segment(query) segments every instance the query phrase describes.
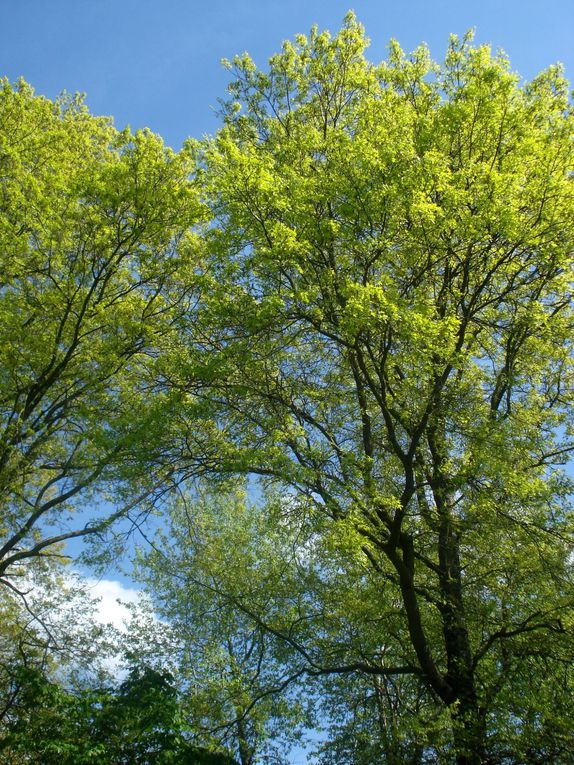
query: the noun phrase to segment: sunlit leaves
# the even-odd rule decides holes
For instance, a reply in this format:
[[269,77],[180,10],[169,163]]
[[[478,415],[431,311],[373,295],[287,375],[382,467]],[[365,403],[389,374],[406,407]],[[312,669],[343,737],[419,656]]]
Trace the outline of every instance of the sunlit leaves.
[[[50,545],[75,532],[69,514],[89,501],[97,485],[100,499],[114,486],[109,513],[121,510],[122,501],[134,502],[133,480],[143,498],[165,471],[159,463],[160,431],[166,432],[166,416],[174,397],[158,390],[160,377],[155,361],[162,346],[172,348],[175,323],[189,308],[196,265],[196,241],[187,231],[204,215],[189,177],[193,162],[188,152],[173,153],[151,132],[115,131],[110,119],[91,116],[79,97],[63,96],[54,102],[39,96],[23,81],[14,86],[3,80],[0,95],[0,161],[2,181],[0,208],[0,430],[0,487],[3,521],[0,570],[3,574],[21,559],[49,551]],[[148,460],[156,450],[156,466],[150,471]]]
[[[472,44],[472,35],[451,38],[443,64],[434,64],[425,45],[408,55],[393,41],[386,62],[373,66],[364,56],[366,42],[362,28],[350,14],[338,36],[316,31],[285,45],[263,73],[246,55],[229,65],[235,75],[221,133],[197,148],[204,199],[213,213],[210,268],[221,277],[204,294],[211,344],[208,365],[218,371],[205,385],[223,441],[219,472],[263,474],[318,517],[323,515],[321,563],[326,570],[344,549],[348,561],[369,567],[385,589],[380,613],[396,603],[397,627],[380,635],[400,664],[415,665],[425,685],[451,709],[454,743],[464,764],[483,761],[498,708],[497,689],[513,685],[520,658],[534,653],[543,634],[549,639],[548,657],[565,651],[566,638],[555,614],[572,606],[564,600],[562,582],[571,580],[572,527],[569,506],[570,483],[559,472],[571,453],[572,379],[573,125],[566,84],[557,66],[523,85],[504,55]],[[500,737],[536,735],[517,726]],[[196,365],[203,351],[190,342],[190,356]]]

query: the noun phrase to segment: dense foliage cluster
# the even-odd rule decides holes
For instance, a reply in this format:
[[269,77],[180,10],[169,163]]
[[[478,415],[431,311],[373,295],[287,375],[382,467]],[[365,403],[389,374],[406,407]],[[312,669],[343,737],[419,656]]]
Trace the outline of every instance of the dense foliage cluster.
[[[285,44],[264,73],[245,55],[228,64],[234,76],[219,133],[173,154],[151,133],[119,133],[72,98],[50,103],[23,83],[0,92],[0,315],[1,395],[0,490],[2,497],[0,576],[10,592],[7,615],[35,560],[61,554],[59,542],[77,535],[103,534],[113,521],[146,512],[162,499],[163,529],[140,550],[135,572],[150,594],[155,615],[136,614],[127,643],[133,673],[114,690],[65,689],[51,665],[32,677],[55,710],[101,745],[125,747],[107,762],[189,762],[163,754],[197,745],[233,753],[242,765],[280,761],[303,730],[317,724],[324,731],[315,753],[321,765],[474,765],[569,764],[574,756],[574,638],[572,485],[567,465],[574,446],[573,393],[574,124],[567,83],[556,66],[523,85],[502,55],[453,36],[442,64],[433,63],[424,45],[408,56],[393,41],[387,61],[375,66],[363,56],[368,40],[351,14],[336,37],[316,30]],[[41,759],[25,684],[7,708],[0,746]],[[125,734],[117,745],[108,725],[110,708]],[[99,511],[92,519],[73,520],[87,502]],[[6,635],[18,632],[17,620],[7,620]],[[160,694],[158,704],[142,700],[148,691]]]

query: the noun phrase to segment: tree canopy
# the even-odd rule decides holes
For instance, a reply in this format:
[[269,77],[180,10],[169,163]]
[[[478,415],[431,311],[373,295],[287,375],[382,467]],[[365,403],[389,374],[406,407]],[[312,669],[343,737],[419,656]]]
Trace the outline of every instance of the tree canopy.
[[[568,764],[574,754],[571,726],[574,642],[572,481],[566,468],[574,447],[573,386],[574,123],[567,83],[558,65],[523,84],[503,54],[452,36],[443,63],[435,63],[424,45],[408,56],[392,41],[386,62],[368,62],[364,30],[351,13],[336,36],[316,30],[287,43],[263,71],[246,54],[227,64],[233,75],[220,132],[173,154],[151,133],[119,133],[72,98],[53,103],[34,96],[29,87],[4,85],[0,99],[1,226],[0,352],[2,359],[0,482],[4,507],[0,574],[54,546],[63,538],[96,530],[187,477],[207,482],[217,500],[196,503],[191,482],[172,503],[171,537],[158,537],[143,576],[163,611],[181,630],[204,613],[197,640],[184,635],[194,662],[216,656],[228,682],[219,686],[186,664],[185,670],[201,687],[195,698],[217,686],[224,700],[213,715],[225,724],[272,719],[265,702],[291,685],[302,696],[315,692],[331,733],[318,754],[322,763],[448,765]],[[94,524],[69,531],[67,514],[92,497],[106,497],[114,506]],[[248,761],[257,748],[240,732]],[[238,501],[237,484],[252,494]]]
[[0,740],[0,762],[8,764],[18,761],[18,756],[23,756],[26,762],[42,765],[87,765],[104,762],[120,765],[236,765],[235,761],[225,754],[190,745],[183,736],[179,726],[177,694],[170,681],[170,677],[145,666],[132,667],[127,677],[115,688],[86,688],[73,692],[50,680],[42,673],[32,669],[20,670],[23,695],[17,714],[12,716],[5,735]]
[[[558,698],[573,681],[566,664],[572,653],[572,550],[571,483],[563,470],[572,449],[572,385],[573,123],[567,85],[558,66],[522,85],[504,56],[453,36],[443,63],[434,65],[424,45],[408,56],[392,42],[388,60],[375,66],[363,57],[367,39],[351,15],[335,38],[316,30],[285,45],[262,72],[246,54],[229,64],[235,76],[220,133],[195,147],[204,201],[214,216],[207,238],[210,257],[200,312],[201,344],[190,333],[188,361],[173,362],[173,381],[208,406],[214,435],[203,451],[215,473],[260,475],[281,486],[293,515],[338,538],[350,563],[375,582],[380,635],[359,652],[349,640],[343,664],[383,678],[412,675],[449,717],[456,763],[466,765],[515,758],[559,761],[572,744]],[[304,611],[282,635],[302,645],[315,613]],[[563,668],[549,679],[548,664]]]
[[[0,92],[0,168],[2,187],[0,202],[0,490],[3,508],[0,529],[0,577],[9,578],[27,558],[55,553],[63,540],[104,529],[111,516],[122,516],[169,478],[170,468],[161,460],[161,428],[170,397],[154,389],[153,362],[162,343],[166,343],[178,315],[185,310],[192,291],[192,280],[181,286],[193,246],[188,228],[200,218],[200,206],[188,178],[191,167],[188,153],[173,154],[152,132],[117,132],[110,119],[91,116],[79,97],[63,96],[54,102],[36,95],[24,81],[15,86],[3,80]],[[79,526],[72,520],[75,510],[105,504],[105,511],[91,516],[84,513]],[[178,271],[177,288],[172,277]]]

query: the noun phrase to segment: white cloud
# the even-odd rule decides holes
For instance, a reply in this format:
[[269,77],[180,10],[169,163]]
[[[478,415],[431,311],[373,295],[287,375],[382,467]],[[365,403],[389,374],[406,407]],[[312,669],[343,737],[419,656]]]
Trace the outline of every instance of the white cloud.
[[97,601],[95,606],[94,619],[102,624],[112,624],[116,629],[126,632],[126,624],[130,618],[130,612],[124,603],[140,603],[144,597],[142,592],[132,587],[127,587],[118,581],[109,579],[98,579],[86,576],[83,581],[92,600]]

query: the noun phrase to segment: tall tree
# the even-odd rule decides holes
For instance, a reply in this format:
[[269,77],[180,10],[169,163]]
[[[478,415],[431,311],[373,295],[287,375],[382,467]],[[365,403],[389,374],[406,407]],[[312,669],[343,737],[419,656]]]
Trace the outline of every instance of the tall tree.
[[571,484],[562,470],[572,449],[572,257],[574,241],[573,122],[567,85],[556,66],[522,86],[503,55],[452,37],[443,65],[433,64],[424,45],[408,57],[392,42],[388,60],[377,66],[366,61],[363,29],[351,15],[335,38],[316,30],[285,45],[263,73],[246,54],[230,65],[235,73],[224,126],[215,139],[197,146],[206,200],[214,213],[201,345],[190,340],[189,362],[175,361],[170,370],[173,388],[187,389],[190,377],[204,379],[196,399],[213,407],[211,452],[204,451],[203,469],[266,476],[286,487],[324,528],[344,528],[350,554],[362,555],[379,585],[381,613],[393,611],[400,628],[379,633],[393,663],[368,660],[365,670],[385,678],[408,674],[420,679],[449,716],[457,765],[523,760],[544,740],[539,756],[566,762],[573,752],[554,674],[538,695],[533,683],[550,666],[564,668],[564,682],[571,686],[572,554]]
[[[111,518],[125,514],[157,489],[158,481],[168,482],[172,469],[161,457],[161,434],[172,402],[152,371],[159,347],[168,341],[178,317],[192,298],[193,241],[187,230],[202,214],[188,176],[192,165],[188,153],[175,154],[150,132],[116,131],[110,119],[91,116],[79,97],[62,96],[54,102],[36,95],[23,80],[14,86],[3,80],[0,89],[0,541],[0,577],[5,583],[27,558],[58,553],[62,540],[103,530]],[[82,518],[75,522],[72,515],[81,508]],[[91,502],[94,513],[85,512]]]

